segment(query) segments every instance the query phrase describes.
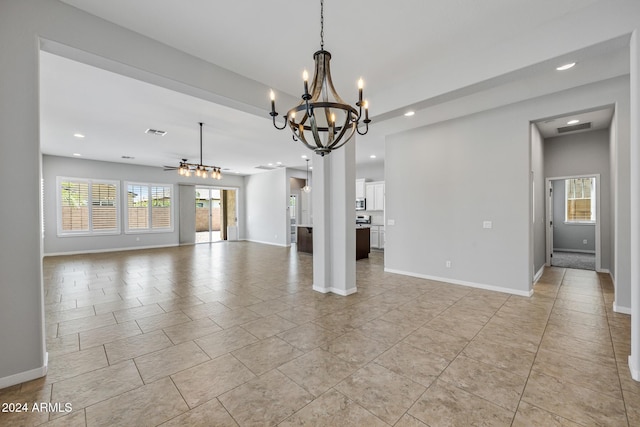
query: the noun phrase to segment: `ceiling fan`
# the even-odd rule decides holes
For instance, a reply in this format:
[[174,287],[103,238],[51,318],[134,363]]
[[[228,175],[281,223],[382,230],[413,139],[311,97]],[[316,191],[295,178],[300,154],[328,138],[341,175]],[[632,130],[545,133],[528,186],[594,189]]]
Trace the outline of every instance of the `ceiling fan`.
[[221,168],[217,166],[204,165],[202,159],[202,131],[203,123],[199,121],[200,129],[200,163],[189,163],[186,158],[181,159],[179,166],[164,166],[164,170],[167,171],[177,170],[181,176],[189,177],[193,174],[198,177],[217,179],[217,180],[221,179]]

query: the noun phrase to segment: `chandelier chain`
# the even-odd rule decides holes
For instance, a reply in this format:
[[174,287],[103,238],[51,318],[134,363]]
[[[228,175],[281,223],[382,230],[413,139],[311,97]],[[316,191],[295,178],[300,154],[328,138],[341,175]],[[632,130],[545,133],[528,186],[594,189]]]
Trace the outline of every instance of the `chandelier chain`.
[[322,0],[321,1],[321,27],[320,35],[321,39],[321,50],[324,50],[324,1]]

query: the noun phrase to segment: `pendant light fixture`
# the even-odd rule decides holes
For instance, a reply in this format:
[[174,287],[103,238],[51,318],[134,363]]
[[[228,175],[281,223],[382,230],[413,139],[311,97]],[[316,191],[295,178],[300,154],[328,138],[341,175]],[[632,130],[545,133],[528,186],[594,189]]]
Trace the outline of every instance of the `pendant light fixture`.
[[202,142],[203,122],[199,122],[200,130],[200,163],[191,163],[187,162],[187,159],[182,159],[178,167],[165,166],[164,170],[178,170],[179,175],[189,177],[194,173],[197,177],[210,178],[218,180],[222,178],[221,172],[221,168],[217,166],[203,165]]
[[306,159],[306,177],[305,186],[301,189],[306,193],[310,193],[311,189],[311,188],[309,185],[309,159]]
[[[344,102],[335,90],[330,73],[330,64],[331,54],[324,49],[324,1],[320,0],[321,9],[320,18],[321,29],[320,34],[320,50],[314,53],[315,69],[310,92],[308,82],[308,71],[303,72],[304,92],[300,103],[288,111],[283,126],[276,125],[275,95],[272,89],[270,93],[271,103],[271,115],[274,126],[280,130],[289,126],[293,134],[293,139],[301,142],[308,148],[322,156],[345,145],[357,131],[361,136],[368,132],[368,125],[371,121],[368,115],[368,103],[363,98],[363,91],[364,83],[361,78],[358,82],[358,101],[355,107]],[[359,128],[360,122],[364,123],[364,131]]]

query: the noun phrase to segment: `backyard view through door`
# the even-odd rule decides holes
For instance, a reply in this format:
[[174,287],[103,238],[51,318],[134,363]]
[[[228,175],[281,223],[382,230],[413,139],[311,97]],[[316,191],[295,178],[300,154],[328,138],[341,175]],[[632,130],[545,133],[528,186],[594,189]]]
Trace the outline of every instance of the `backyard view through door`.
[[236,191],[209,187],[196,187],[196,204],[195,208],[196,212],[196,243],[211,243],[223,240],[237,240]]

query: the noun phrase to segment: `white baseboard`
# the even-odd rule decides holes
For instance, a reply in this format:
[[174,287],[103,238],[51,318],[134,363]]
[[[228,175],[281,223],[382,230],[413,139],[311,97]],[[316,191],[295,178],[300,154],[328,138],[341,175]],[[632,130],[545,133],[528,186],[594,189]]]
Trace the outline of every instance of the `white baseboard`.
[[152,249],[175,247],[179,246],[179,244],[168,244],[166,245],[154,245],[146,246],[128,247],[116,248],[94,249],[90,249],[78,251],[58,252],[45,253],[44,256],[57,256],[74,255],[94,253],[99,253],[118,252],[139,250]]
[[272,242],[256,240],[252,239],[243,239],[246,241],[254,243],[264,244],[273,246],[284,247],[290,247],[290,245],[276,243]]
[[631,356],[631,354],[628,358],[628,364],[632,378],[632,379],[636,381],[640,381],[640,367],[635,365]]
[[48,368],[48,353],[45,353],[45,358],[44,365],[40,367],[27,371],[12,375],[6,377],[0,378],[0,389],[1,389],[43,377],[47,374]]
[[584,253],[590,254],[594,254],[596,253],[595,250],[582,250],[576,249],[558,248],[553,248],[553,251],[567,252]]
[[327,287],[321,287],[314,285],[312,290],[322,293],[332,293],[343,296],[347,296],[353,294],[357,292],[357,287],[353,287],[345,290],[331,287],[325,288]]
[[613,305],[613,311],[617,313],[619,313],[631,315],[631,308],[629,307],[619,306],[614,300]]
[[539,270],[538,270],[534,276],[533,280],[533,284],[537,283],[537,281],[539,281],[543,273],[545,268],[546,268],[546,264],[543,264]]
[[463,281],[455,279],[439,277],[392,269],[385,268],[384,271],[386,272],[404,275],[414,277],[437,281],[459,285],[475,288],[511,294],[521,296],[529,297],[533,295],[533,289],[527,291],[523,291],[491,285],[473,282]]

